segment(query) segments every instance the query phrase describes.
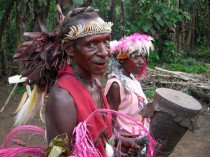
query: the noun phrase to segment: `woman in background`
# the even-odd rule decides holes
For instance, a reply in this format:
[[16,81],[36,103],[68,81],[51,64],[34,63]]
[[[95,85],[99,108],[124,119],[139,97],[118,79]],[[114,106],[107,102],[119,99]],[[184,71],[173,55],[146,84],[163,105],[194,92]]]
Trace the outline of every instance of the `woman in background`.
[[[152,38],[147,35],[136,33],[135,34],[125,37],[118,41],[112,41],[110,44],[112,57],[110,63],[110,73],[108,76],[108,80],[105,89],[105,93],[107,100],[109,104],[112,109],[120,112],[130,116],[137,120],[143,124],[145,128],[149,129],[149,123],[148,119],[142,118],[139,112],[148,102],[146,97],[144,93],[138,80],[142,75],[146,73],[146,62],[145,55],[148,54],[151,49],[153,49]],[[114,118],[117,123],[113,124],[116,131],[122,137],[128,138],[133,141],[138,143],[140,138],[144,137],[144,133],[140,132],[130,121],[124,118],[115,116]],[[128,152],[130,151],[134,151],[133,149],[129,149],[122,141],[118,140],[115,145],[120,151],[122,156],[127,156],[127,152],[130,154],[146,154],[146,148],[139,152],[136,149],[136,152]]]

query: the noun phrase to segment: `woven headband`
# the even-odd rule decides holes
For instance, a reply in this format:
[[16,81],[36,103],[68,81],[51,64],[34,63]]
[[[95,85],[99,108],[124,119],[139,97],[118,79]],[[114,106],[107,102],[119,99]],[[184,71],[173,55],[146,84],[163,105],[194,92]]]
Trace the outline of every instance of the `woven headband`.
[[70,27],[70,32],[68,33],[66,38],[64,39],[74,40],[78,38],[87,36],[92,35],[107,33],[111,33],[112,29],[111,28],[113,24],[112,22],[93,22],[89,24],[84,24]]

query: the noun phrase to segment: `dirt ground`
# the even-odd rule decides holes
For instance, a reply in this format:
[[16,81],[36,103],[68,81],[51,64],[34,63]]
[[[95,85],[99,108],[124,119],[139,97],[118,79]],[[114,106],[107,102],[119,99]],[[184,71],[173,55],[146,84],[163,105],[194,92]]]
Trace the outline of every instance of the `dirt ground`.
[[[207,110],[207,106],[202,104],[203,108],[200,117],[199,115],[200,129],[192,133],[188,131],[181,140],[176,147],[174,152],[169,156],[172,157],[210,157],[210,111]],[[22,94],[15,92],[12,96],[10,100],[8,105],[2,113],[0,113],[0,144],[1,144],[6,134],[8,134],[11,129],[13,128],[14,118],[14,113],[13,113],[16,109],[16,108],[20,101]],[[0,83],[0,108],[3,106],[10,92],[11,92],[14,85],[9,85],[6,80],[1,80]],[[41,121],[38,115],[37,115],[31,123],[40,126],[44,128],[44,126]]]

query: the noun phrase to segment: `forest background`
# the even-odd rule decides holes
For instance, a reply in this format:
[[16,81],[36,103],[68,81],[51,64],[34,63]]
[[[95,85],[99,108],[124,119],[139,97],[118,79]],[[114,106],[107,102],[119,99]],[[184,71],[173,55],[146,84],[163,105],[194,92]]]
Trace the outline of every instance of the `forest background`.
[[[147,64],[149,68],[154,69],[160,67],[167,70],[167,74],[154,74],[150,72],[150,76],[148,81],[143,82],[143,88],[146,95],[151,100],[156,88],[162,87],[164,81],[156,78],[161,77],[167,80],[168,87],[177,89],[191,94],[186,86],[191,87],[196,80],[208,83],[198,89],[201,92],[203,109],[200,117],[201,129],[193,134],[187,133],[175,150],[171,157],[185,156],[183,157],[205,157],[210,156],[210,136],[209,132],[210,128],[209,122],[210,116],[208,108],[210,105],[210,0],[0,0],[0,92],[0,96],[1,108],[11,93],[13,86],[8,84],[7,77],[20,74],[18,65],[13,63],[13,56],[17,47],[28,38],[23,36],[23,32],[32,32],[41,31],[38,21],[46,25],[49,32],[53,30],[58,23],[58,19],[55,8],[56,4],[60,4],[64,15],[70,10],[78,6],[92,6],[100,10],[100,15],[107,21],[112,21],[114,24],[112,34],[112,39],[119,39],[123,36],[129,35],[136,32],[143,33],[151,35],[154,39],[155,50],[151,52],[147,58]],[[8,105],[0,115],[0,143],[13,126],[14,120],[14,111],[18,105],[26,87],[18,86],[16,92],[11,98]],[[199,74],[200,77],[194,78],[190,78],[191,82],[185,80],[179,75],[174,76],[168,75],[168,71],[180,71],[193,74]],[[43,125],[38,116],[33,123]],[[181,83],[178,85],[184,85],[181,90],[175,83]],[[152,88],[148,88],[151,84],[152,81]],[[201,82],[196,82],[197,83],[201,85]],[[176,72],[171,74],[177,74]]]
[[155,49],[149,56],[148,61],[149,67],[160,66],[172,70],[177,70],[195,73],[208,73],[208,68],[205,63],[210,63],[210,0],[99,0],[45,0],[0,0],[0,66],[0,77],[13,75],[11,74],[17,71],[17,66],[12,63],[13,54],[15,53],[15,49],[26,39],[23,35],[24,32],[35,32],[40,30],[38,23],[39,19],[48,28],[48,32],[53,30],[57,24],[56,4],[60,4],[63,11],[64,15],[70,10],[79,6],[86,6],[90,5],[100,10],[100,15],[107,21],[111,21],[114,23],[112,35],[112,39],[118,39],[125,35],[129,35],[135,32],[145,33],[151,35],[154,39]]

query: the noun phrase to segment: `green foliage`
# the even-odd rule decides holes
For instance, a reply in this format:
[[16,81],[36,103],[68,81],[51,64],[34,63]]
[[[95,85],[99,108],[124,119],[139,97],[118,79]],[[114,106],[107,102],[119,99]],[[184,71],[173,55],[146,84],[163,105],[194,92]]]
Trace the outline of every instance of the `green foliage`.
[[82,5],[84,2],[84,0],[73,0],[73,3],[78,6],[78,5]]
[[96,1],[98,0],[93,0],[92,6],[95,8],[99,9],[99,13],[102,18],[106,21],[108,20],[108,12],[110,9],[110,0],[104,0]]
[[[199,30],[196,30],[197,34],[197,43],[196,48],[198,48],[198,55],[193,50],[193,53],[188,53],[189,55],[194,57],[197,56],[205,58],[208,60],[210,50],[207,46],[209,42],[206,32],[207,27],[206,23],[208,13],[210,8],[206,6],[206,2],[202,1],[186,0],[182,0],[183,4],[180,9],[179,6],[178,1],[174,0],[169,1],[149,0],[151,1],[139,0],[117,0],[115,22],[114,22],[112,39],[120,39],[122,36],[131,34],[137,32],[149,34],[155,38],[155,49],[147,58],[147,64],[152,67],[164,63],[171,64],[170,68],[176,70],[181,69],[179,70],[197,73],[198,72],[205,73],[206,68],[203,64],[198,66],[186,64],[179,61],[179,58],[182,58],[183,54],[177,51],[176,46],[173,41],[169,37],[169,30],[180,22],[184,20],[186,24],[190,19],[190,15],[192,12],[193,8],[199,9],[197,17],[197,22],[199,26]],[[11,60],[13,55],[16,48],[16,25],[16,6],[15,4],[11,13],[9,22],[3,36],[2,44],[8,55],[8,59]],[[34,1],[26,0],[21,0],[26,5],[18,7],[22,10],[22,16],[26,25],[26,31],[31,31],[34,25],[34,20],[31,13],[36,12],[32,9],[34,9]],[[92,0],[92,6],[100,10],[100,16],[107,21],[109,17],[108,15],[110,11],[111,0]],[[56,10],[55,12],[56,1],[50,1],[50,9],[47,20],[46,25],[48,30],[51,31],[55,28],[56,24]],[[2,18],[4,14],[5,8],[7,7],[8,1],[6,0],[0,0],[0,18]],[[86,4],[91,1],[78,0],[72,0],[77,5],[88,5]],[[122,23],[122,18],[121,14],[122,10],[121,5],[123,1],[124,6],[125,16],[125,23]],[[39,5],[47,1],[38,0]],[[186,29],[186,37],[190,29]],[[195,6],[199,3],[199,8]],[[176,30],[180,29],[177,26]]]
[[158,51],[151,51],[147,57],[146,55],[147,65],[147,66],[151,67],[155,67],[160,61],[160,58],[157,52]]
[[47,23],[46,21],[46,26],[48,30],[49,31],[53,31],[56,25],[56,12],[55,7],[56,9],[56,4],[53,0],[53,2],[50,2],[50,9],[48,14]]
[[176,50],[176,44],[175,46],[174,42],[168,40],[164,40],[166,41],[163,41],[163,44],[161,60],[164,60],[165,63],[172,63],[176,62],[177,58],[181,57],[180,56],[180,52],[179,54]]
[[11,15],[10,16],[8,25],[7,25],[3,35],[2,41],[2,45],[3,49],[7,52],[8,60],[12,60],[13,56],[14,53],[17,46],[16,45],[16,23],[15,19],[16,15],[16,10],[14,7],[11,12]]
[[200,48],[195,52],[191,54],[190,55],[194,57],[198,57],[196,58],[200,57],[200,60],[202,60],[208,63],[210,63],[210,58],[209,60],[210,56],[210,48],[206,47],[201,47],[203,48]]
[[155,50],[154,51],[150,53],[149,57],[146,59],[149,61],[149,65],[153,67],[154,66],[158,64],[167,63],[173,63],[177,61],[177,59],[181,57],[182,55],[182,53],[178,52],[177,53],[176,46],[173,41],[168,40],[164,40],[158,39],[154,42],[155,48]]
[[26,90],[26,86],[18,86],[15,91],[16,93],[20,93],[23,94]]
[[208,69],[208,67],[207,67],[202,63],[195,60],[197,59],[192,58],[188,58],[186,59],[181,59],[183,60],[179,59],[181,60],[177,63],[174,63],[169,66],[168,68],[169,70],[180,71],[191,73],[195,73],[199,74],[203,73],[207,73]]
[[199,48],[202,52],[202,50],[206,50],[209,48],[205,46],[208,45],[209,41],[204,35],[200,40],[199,42],[199,46],[198,50]]
[[148,101],[152,101],[153,99],[153,97],[155,93],[156,87],[149,89],[144,91],[144,93],[146,96],[148,100]]
[[160,33],[160,31],[163,32],[174,25],[176,23],[183,20],[185,18],[189,19],[189,14],[179,9],[177,5],[169,6],[164,2],[157,2],[149,5],[145,5],[143,4],[148,3],[146,0],[146,2],[142,2],[142,4],[139,13],[140,11],[140,15],[137,17],[137,21],[130,21],[129,26],[132,30],[134,32],[138,31],[146,33],[153,34]]
[[[124,2],[126,3],[125,7],[127,11],[129,13],[126,18],[127,18],[126,22],[127,21],[125,26],[119,25],[116,34],[120,34],[120,32],[122,32],[126,35],[128,35],[135,32],[139,32],[149,34],[153,36],[158,36],[158,37],[155,41],[155,53],[151,53],[151,55],[149,58],[149,66],[153,66],[160,63],[160,61],[164,61],[164,63],[174,63],[181,55],[181,54],[177,52],[176,46],[173,41],[172,41],[168,38],[169,32],[169,31],[177,22],[181,22],[184,19],[190,19],[190,17],[188,13],[183,11],[182,10],[178,8],[177,2],[173,1],[172,2],[169,6],[167,2],[151,1],[139,1],[140,6],[139,10],[131,10],[134,9],[132,0],[128,1],[130,2]],[[135,18],[134,17],[136,16],[135,13],[136,13],[140,14]]]

